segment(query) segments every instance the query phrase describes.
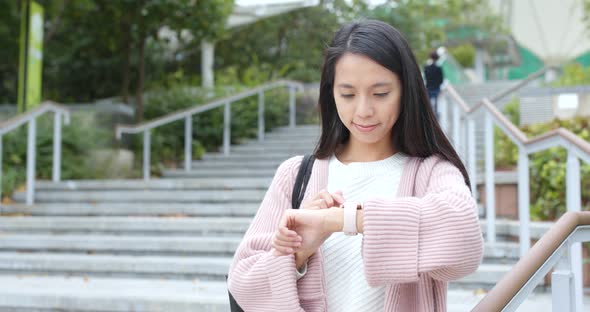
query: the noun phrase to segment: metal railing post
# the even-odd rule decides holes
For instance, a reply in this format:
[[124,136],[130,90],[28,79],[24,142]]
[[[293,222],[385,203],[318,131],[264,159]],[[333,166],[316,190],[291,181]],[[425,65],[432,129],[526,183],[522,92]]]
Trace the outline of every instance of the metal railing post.
[[563,255],[554,268],[554,270],[551,276],[552,292],[552,311],[575,311],[574,292],[574,277],[571,268],[571,256],[569,246],[563,249]]
[[192,155],[192,116],[186,116],[185,121],[185,171],[190,171],[191,169]]
[[440,118],[439,122],[443,131],[448,137],[448,111],[447,98],[446,93],[444,93],[439,96],[438,101],[438,108],[440,112],[439,117]]
[[459,153],[460,139],[460,115],[459,108],[458,104],[454,104],[456,105],[453,105],[452,116],[453,127],[452,140],[455,148]]
[[265,125],[264,122],[264,91],[259,91],[258,96],[258,140],[263,142],[264,138]]
[[59,182],[61,179],[61,159],[62,135],[61,128],[62,124],[61,119],[61,113],[57,112],[54,115],[54,124],[53,128],[54,132],[53,141],[53,167],[52,178],[53,182]]
[[145,131],[144,129],[143,151],[143,176],[146,181],[150,179],[150,144],[151,146],[150,139],[150,129],[146,129]]
[[[568,153],[566,165],[566,200],[567,210],[577,212],[581,211],[581,194],[580,161],[573,152],[568,150]],[[582,250],[581,243],[573,243],[570,250],[571,260],[570,264],[574,279],[573,277],[575,300],[573,303],[576,308],[575,311],[583,311],[583,282],[582,278],[583,274],[582,259]]]
[[477,198],[477,177],[476,154],[476,150],[475,143],[476,145],[475,134],[475,124],[473,119],[469,118],[467,121],[467,132],[468,130],[467,137],[468,135],[467,144],[468,152],[467,161],[471,187],[473,196],[475,198]]
[[521,258],[527,253],[530,248],[530,201],[529,190],[530,186],[529,181],[529,159],[525,146],[519,146],[518,170],[518,206],[520,229],[519,228],[520,251],[520,256]]
[[485,139],[485,183],[486,205],[487,239],[488,243],[494,243],[496,239],[495,222],[495,181],[494,146],[494,128],[490,114],[486,114],[484,123]]
[[0,135],[0,208],[2,204],[2,159],[3,151],[2,147],[3,141],[3,137],[4,136]]
[[296,106],[295,90],[296,92],[295,86],[289,86],[289,127],[293,129],[296,125]]
[[224,124],[223,143],[223,147],[224,155],[227,155],[226,156],[230,154],[231,126],[231,109],[230,102],[226,102],[224,106]]
[[467,139],[468,141],[467,134],[468,130],[467,128],[467,124],[468,116],[464,115],[463,118],[464,119],[461,123],[460,133],[459,137],[460,145],[459,155],[460,157],[463,161],[465,164],[467,161]]
[[27,162],[26,175],[27,179],[26,184],[26,204],[30,205],[34,204],[35,183],[36,157],[36,118],[34,118],[29,121],[28,126],[27,151]]

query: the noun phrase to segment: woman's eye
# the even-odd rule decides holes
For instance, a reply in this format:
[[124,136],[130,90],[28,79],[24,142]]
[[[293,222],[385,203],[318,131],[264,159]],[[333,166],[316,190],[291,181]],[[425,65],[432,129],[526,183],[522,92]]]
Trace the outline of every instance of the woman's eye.
[[341,94],[341,97],[347,98],[351,98],[354,97],[354,94]]
[[389,93],[390,92],[387,92],[383,93],[376,93],[373,95],[380,97],[384,97],[388,95]]

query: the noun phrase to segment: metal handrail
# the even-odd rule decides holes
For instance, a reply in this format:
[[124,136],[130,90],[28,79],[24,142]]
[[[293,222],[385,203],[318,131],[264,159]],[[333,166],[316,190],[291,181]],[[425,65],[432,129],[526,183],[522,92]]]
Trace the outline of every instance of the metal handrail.
[[[494,123],[517,145],[519,151],[518,166],[518,210],[520,226],[520,257],[524,256],[530,248],[530,229],[529,160],[528,155],[552,147],[564,147],[568,152],[566,167],[566,190],[567,206],[569,211],[576,212],[581,211],[580,168],[580,159],[590,163],[590,144],[566,129],[562,128],[548,132],[530,139],[496,108],[489,99],[484,98],[476,105],[469,107],[452,85],[446,85],[444,90],[456,105],[453,108],[453,141],[457,146],[461,141],[460,109],[467,122],[467,158],[468,170],[471,176],[472,189],[476,190],[475,128],[474,117],[476,112],[482,109],[485,113],[484,129],[485,135],[485,177],[486,207],[486,238],[489,243],[495,243],[496,236],[495,232],[494,145],[493,139],[494,133]],[[571,265],[575,273],[576,306],[581,310],[582,303],[581,298],[583,293],[581,276],[582,272],[581,244],[574,244],[571,249]],[[537,78],[553,67],[547,67],[533,74],[522,82],[500,93],[492,98],[498,100],[515,91]],[[445,113],[442,118],[447,118]],[[443,120],[444,125],[448,124]]]
[[116,136],[119,140],[123,133],[144,133],[143,152],[143,174],[144,180],[149,180],[150,176],[149,168],[150,162],[150,130],[179,120],[185,119],[185,170],[189,171],[191,169],[192,155],[192,116],[217,108],[224,106],[224,123],[223,146],[224,154],[228,156],[230,152],[231,116],[231,104],[236,101],[258,94],[258,141],[264,141],[264,92],[271,89],[279,87],[289,87],[289,127],[295,127],[295,92],[303,90],[303,84],[297,81],[283,80],[278,80],[223,98],[201,105],[177,111],[163,116],[150,121],[141,123],[137,125],[116,125]]
[[2,136],[8,133],[27,123],[28,123],[27,149],[26,198],[26,204],[31,206],[34,202],[35,185],[36,149],[36,118],[49,112],[54,112],[53,154],[53,162],[52,181],[59,182],[61,178],[61,135],[62,115],[64,115],[66,125],[70,124],[70,112],[65,106],[49,101],[44,101],[41,105],[34,109],[0,123],[0,199],[2,198],[1,193],[2,163]]
[[552,274],[552,285],[553,311],[582,311],[576,309],[576,305],[573,299],[574,287],[572,288],[571,245],[578,242],[590,241],[590,212],[566,212],[532,248],[494,287],[472,310],[476,312],[499,311],[515,311],[520,304],[531,294],[534,289],[549,271],[555,266],[555,270]]

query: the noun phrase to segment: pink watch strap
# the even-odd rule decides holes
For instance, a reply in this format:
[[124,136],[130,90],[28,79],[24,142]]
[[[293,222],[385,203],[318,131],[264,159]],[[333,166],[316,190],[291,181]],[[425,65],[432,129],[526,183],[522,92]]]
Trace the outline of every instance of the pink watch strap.
[[357,207],[357,203],[351,202],[345,202],[343,205],[344,210],[343,215],[343,231],[345,235],[353,236],[358,234],[358,231],[356,225]]

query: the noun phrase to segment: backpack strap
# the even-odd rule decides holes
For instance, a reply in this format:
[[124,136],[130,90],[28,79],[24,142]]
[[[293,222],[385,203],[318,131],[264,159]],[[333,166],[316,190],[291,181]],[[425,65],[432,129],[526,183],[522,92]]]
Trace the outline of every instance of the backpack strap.
[[314,155],[309,154],[304,156],[298,172],[293,190],[292,197],[292,208],[297,209],[299,208],[303,199],[306,189],[312,170],[315,158]]

